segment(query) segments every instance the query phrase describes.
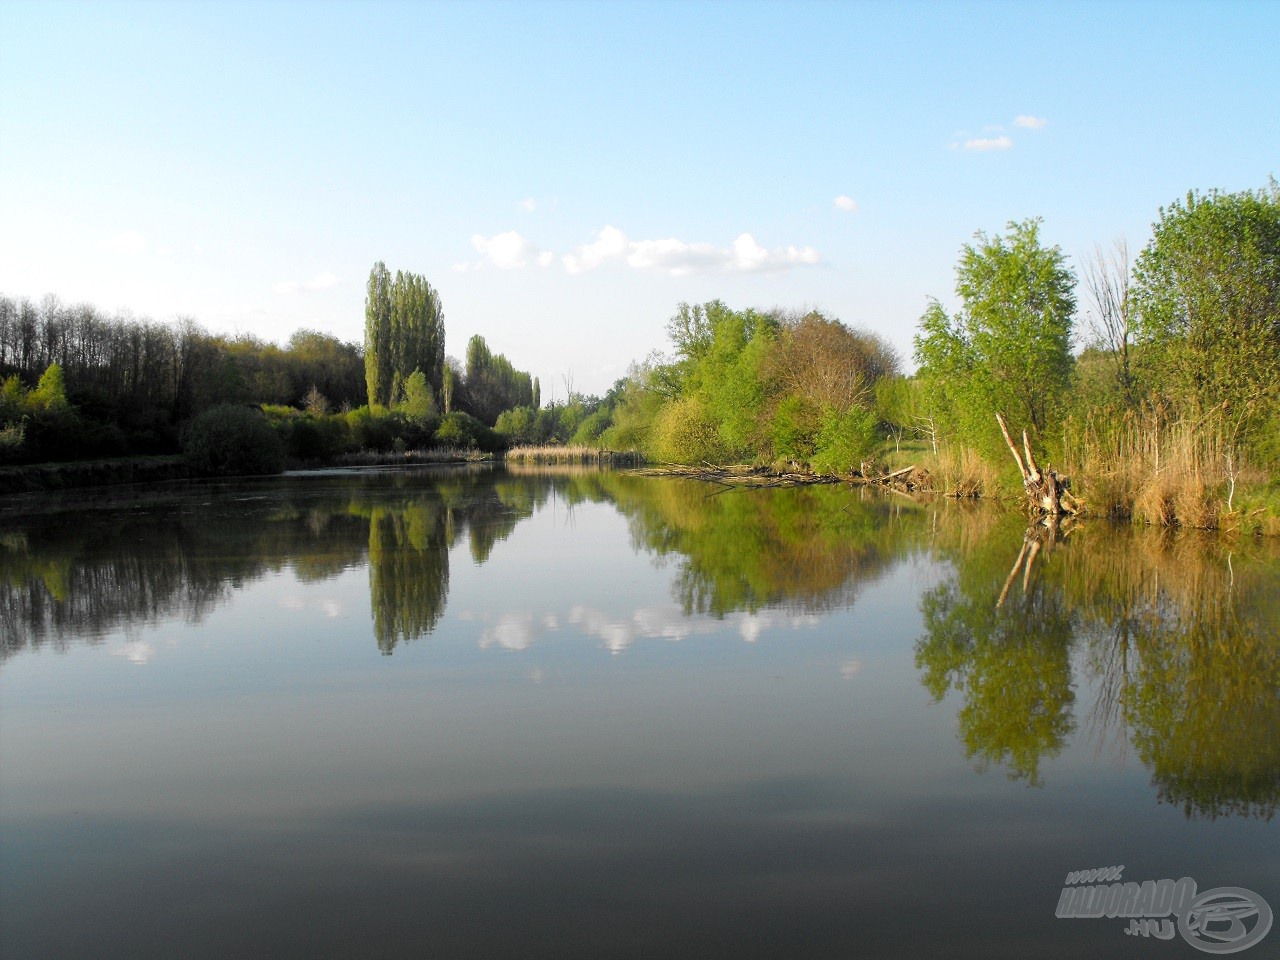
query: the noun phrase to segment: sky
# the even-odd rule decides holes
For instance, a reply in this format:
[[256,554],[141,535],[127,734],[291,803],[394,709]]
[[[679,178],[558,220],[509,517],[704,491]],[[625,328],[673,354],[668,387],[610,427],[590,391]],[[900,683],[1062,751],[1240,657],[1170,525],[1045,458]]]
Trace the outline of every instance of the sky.
[[461,357],[473,333],[542,380],[544,402],[572,390],[602,394],[633,362],[666,345],[665,325],[679,303],[722,299],[733,308],[814,308],[885,337],[911,369],[911,337],[932,296],[954,307],[954,263],[975,232],[1000,233],[1010,221],[1040,216],[1044,242],[1060,246],[1074,267],[1122,235],[1139,251],[1160,209],[1193,189],[1256,190],[1280,173],[1280,3],[686,3],[74,2],[0,0],[0,294],[45,297],[163,320],[189,315],[208,329],[282,342],[301,327],[362,339],[365,283],[374,262],[427,276],[443,302],[448,354]]

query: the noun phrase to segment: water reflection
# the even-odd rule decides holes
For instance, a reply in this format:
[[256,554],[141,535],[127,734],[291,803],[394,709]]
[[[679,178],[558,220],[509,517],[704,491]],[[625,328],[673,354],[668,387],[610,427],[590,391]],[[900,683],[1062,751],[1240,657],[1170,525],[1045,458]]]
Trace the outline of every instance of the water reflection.
[[1093,692],[1083,716],[1095,745],[1122,753],[1130,747],[1149,771],[1160,801],[1180,806],[1187,816],[1251,815],[1271,819],[1280,797],[1280,565],[1275,545],[1096,525],[1082,525],[1065,538],[1039,530],[1029,531],[1016,558],[1008,519],[979,541],[954,531],[937,536],[934,548],[953,561],[954,576],[922,597],[926,633],[916,644],[916,661],[927,689],[939,700],[951,690],[962,699],[957,723],[967,753],[983,764],[998,762],[1014,777],[1041,784],[1040,761],[1058,754],[1076,729],[1072,709],[1076,687]]
[[[924,629],[913,650],[920,681],[937,701],[955,699],[959,741],[980,769],[998,768],[1017,781],[1040,786],[1051,776],[1048,763],[1076,740],[1135,755],[1149,772],[1157,798],[1193,816],[1274,816],[1280,789],[1280,547],[1087,524],[1069,532],[1025,531],[1020,518],[992,511],[887,500],[841,487],[721,492],[697,483],[594,471],[477,470],[293,480],[209,488],[89,511],[38,513],[8,522],[0,539],[0,656],[77,641],[95,643],[114,630],[177,619],[198,622],[249,582],[286,569],[305,582],[322,582],[367,567],[373,640],[384,655],[437,630],[449,600],[451,564],[487,565],[522,523],[547,508],[562,509],[571,523],[575,504],[605,504],[625,517],[631,548],[670,570],[671,604],[612,614],[591,599],[601,584],[563,582],[556,613],[518,608],[484,613],[479,645],[526,652],[544,634],[570,625],[616,655],[640,637],[678,639],[732,629],[748,642],[781,628],[818,628],[828,613],[848,609],[866,587],[909,558],[932,557],[947,574],[919,597]],[[151,652],[141,640],[120,653],[143,663]],[[842,676],[855,677],[862,661],[853,656],[839,662]]]

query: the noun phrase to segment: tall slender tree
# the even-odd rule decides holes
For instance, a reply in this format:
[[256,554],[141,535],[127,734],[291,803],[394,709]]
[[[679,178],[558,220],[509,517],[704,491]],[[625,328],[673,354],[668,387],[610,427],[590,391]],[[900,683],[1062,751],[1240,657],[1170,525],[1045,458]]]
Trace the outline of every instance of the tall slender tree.
[[401,399],[405,382],[414,370],[422,370],[436,402],[440,400],[444,381],[444,328],[443,313],[438,293],[423,276],[398,270],[393,278],[381,260],[372,268],[367,288],[365,345],[366,381],[370,404],[390,405]]
[[391,276],[384,263],[380,260],[373,265],[368,279],[365,309],[365,366],[368,401],[370,406],[387,403],[390,395],[393,362],[391,354],[392,335],[391,316]]

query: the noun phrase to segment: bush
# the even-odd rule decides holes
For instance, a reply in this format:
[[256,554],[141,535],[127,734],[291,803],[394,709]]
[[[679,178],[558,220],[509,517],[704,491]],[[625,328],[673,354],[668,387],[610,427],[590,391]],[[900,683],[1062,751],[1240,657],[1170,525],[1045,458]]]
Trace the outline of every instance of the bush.
[[716,424],[712,421],[704,404],[697,397],[681,397],[664,406],[654,423],[645,454],[658,461],[686,464],[723,463],[730,457],[730,453],[722,442]]
[[499,414],[493,430],[499,434],[511,445],[520,445],[533,444],[545,441],[546,437],[540,436],[538,428],[538,412],[527,406],[510,409]]
[[461,412],[452,412],[444,416],[436,433],[435,440],[437,446],[461,449],[477,449],[487,452],[496,452],[504,447],[503,438],[471,415]]
[[838,475],[850,473],[858,466],[860,461],[874,450],[879,442],[877,418],[873,412],[855,406],[842,414],[832,410],[824,415],[816,440],[816,448],[811,464],[816,473]]
[[248,408],[229,404],[211,408],[189,422],[183,434],[183,454],[194,473],[203,476],[254,475],[280,473],[284,465],[284,444],[262,414]]
[[806,462],[813,456],[815,449],[815,435],[820,427],[816,412],[808,401],[798,396],[788,396],[779,403],[769,425],[769,434],[775,458]]
[[604,431],[610,427],[612,420],[611,411],[600,408],[584,419],[579,425],[570,440],[570,444],[576,446],[595,446],[599,444],[600,438]]
[[385,452],[392,449],[396,434],[391,416],[385,407],[376,404],[373,408],[363,406],[345,415],[350,432],[352,444],[358,450],[367,450]]

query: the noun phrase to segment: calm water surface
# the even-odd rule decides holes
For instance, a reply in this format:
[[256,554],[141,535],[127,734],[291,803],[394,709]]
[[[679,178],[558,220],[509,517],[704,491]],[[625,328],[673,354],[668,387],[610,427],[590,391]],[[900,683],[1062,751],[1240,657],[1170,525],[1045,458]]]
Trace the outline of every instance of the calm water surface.
[[[1089,524],[1056,541],[1012,515],[872,497],[844,487],[729,492],[687,481],[604,473],[515,473],[494,469],[323,476],[96,496],[95,502],[0,516],[0,955],[16,958],[338,957],[529,958],[1197,957],[1187,941],[1125,936],[1126,919],[1058,919],[1054,913],[1068,872],[1124,863],[1124,881],[1194,878],[1200,887],[1243,886],[1280,910],[1280,555],[1275,544],[1205,540]],[[1280,929],[1240,956],[1280,956]]]

